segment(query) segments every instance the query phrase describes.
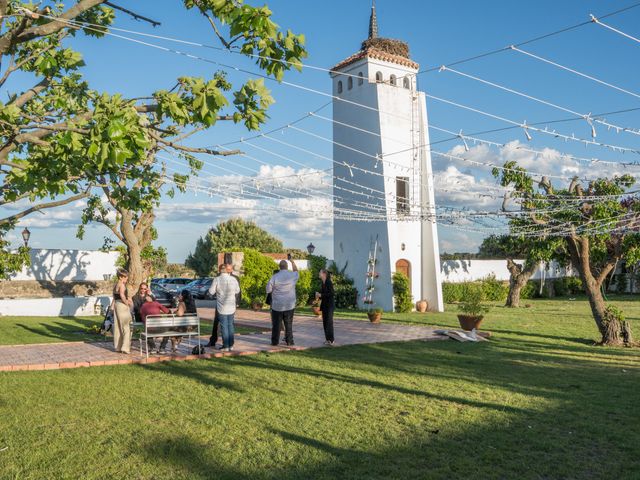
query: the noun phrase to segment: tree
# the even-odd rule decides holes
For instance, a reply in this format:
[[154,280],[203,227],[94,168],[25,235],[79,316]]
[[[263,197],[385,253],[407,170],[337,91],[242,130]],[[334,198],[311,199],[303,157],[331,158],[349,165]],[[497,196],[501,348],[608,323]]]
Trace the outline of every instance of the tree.
[[240,251],[247,248],[267,253],[280,253],[284,251],[282,242],[252,221],[247,221],[237,218],[221,222],[215,227],[211,228],[204,238],[197,240],[195,251],[187,257],[185,264],[200,274],[208,275],[217,268],[218,252]]
[[626,193],[635,182],[634,177],[627,175],[596,179],[585,184],[575,177],[565,189],[555,189],[547,177],[543,177],[537,185],[529,174],[515,162],[506,162],[503,170],[494,169],[494,174],[503,186],[511,186],[515,189],[511,197],[519,199],[521,214],[510,220],[511,229],[525,236],[543,238],[552,236],[560,240],[569,257],[572,264],[578,271],[589,302],[594,320],[602,338],[601,344],[616,345],[621,343],[622,332],[621,315],[611,307],[607,307],[602,291],[604,282],[620,260],[624,260],[630,265],[636,264],[640,258],[640,198]]
[[[143,280],[147,280],[160,272],[165,272],[168,266],[167,257],[167,250],[163,247],[153,247],[153,245],[148,245],[141,251],[140,256],[142,261],[143,271]],[[127,248],[121,245],[116,248],[120,255],[117,261],[117,266],[125,268],[130,264]]]
[[[520,306],[520,293],[542,262],[549,262],[553,257],[556,249],[560,248],[559,240],[551,237],[532,237],[516,234],[510,235],[491,235],[484,239],[479,249],[478,257],[505,258],[507,263],[507,268],[510,274],[509,283],[509,289],[505,303],[506,307],[516,308]],[[515,259],[525,259],[523,264],[516,263]]]
[[264,255],[257,250],[250,248],[241,249],[244,254],[242,270],[240,281],[242,296],[242,301],[244,305],[250,305],[254,300],[263,301],[266,296],[266,286],[274,271],[277,266],[272,258]]
[[[23,217],[37,211],[88,198],[83,224],[93,221],[104,223],[127,246],[132,284],[139,282],[142,270],[140,255],[153,236],[153,208],[158,205],[165,182],[172,181],[180,191],[185,189],[188,175],[166,176],[163,162],[158,160],[157,153],[163,151],[180,156],[188,163],[193,175],[203,165],[193,154],[226,155],[235,153],[187,146],[184,142],[196,132],[211,128],[218,121],[242,122],[249,130],[257,129],[267,118],[266,110],[273,101],[262,79],[250,79],[234,90],[222,71],[209,79],[181,77],[171,89],[155,91],[143,98],[128,98],[91,89],[80,73],[83,62],[81,54],[63,45],[65,40],[78,34],[103,37],[116,14],[105,0],[80,0],[67,9],[63,1],[43,8],[25,2],[0,0],[0,12],[3,28],[0,37],[0,52],[5,68],[0,77],[0,86],[17,71],[35,78],[33,85],[23,91],[10,93],[8,102],[0,105],[0,174],[2,178],[0,206],[28,200],[33,204],[0,220],[0,226],[11,228]],[[185,8],[198,10],[208,22],[224,47],[254,56],[259,67],[279,81],[289,68],[300,69],[305,53],[303,36],[281,31],[271,19],[271,11],[266,7],[254,7],[235,0],[182,0]],[[228,25],[224,32],[218,24]]]

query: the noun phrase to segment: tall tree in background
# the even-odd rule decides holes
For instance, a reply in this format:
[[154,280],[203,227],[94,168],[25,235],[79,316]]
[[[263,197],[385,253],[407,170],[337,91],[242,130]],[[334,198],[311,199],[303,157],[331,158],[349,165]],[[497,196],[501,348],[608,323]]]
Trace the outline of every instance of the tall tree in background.
[[209,275],[216,269],[218,253],[235,250],[252,249],[266,253],[280,253],[284,251],[284,247],[281,241],[253,222],[237,218],[221,222],[209,231],[205,237],[198,240],[193,254],[189,254],[185,262],[186,266],[196,271],[198,275],[205,276]]
[[[0,54],[2,61],[0,87],[17,73],[36,79],[28,88],[9,93],[7,103],[0,103],[0,205],[15,212],[0,219],[0,238],[28,214],[88,198],[83,224],[94,221],[104,223],[127,248],[132,284],[142,280],[140,254],[153,238],[153,208],[158,205],[165,182],[170,181],[180,189],[187,187],[188,174],[167,176],[163,160],[157,154],[162,151],[182,158],[194,175],[202,164],[194,155],[234,154],[189,146],[185,143],[194,133],[213,127],[217,121],[241,122],[250,130],[257,129],[267,119],[266,110],[273,101],[262,80],[251,79],[234,89],[221,71],[209,79],[182,77],[167,89],[154,92],[143,98],[125,98],[121,95],[93,90],[81,75],[82,55],[64,45],[66,39],[81,34],[102,38],[115,18],[115,10],[105,5],[106,0],[81,0],[77,2],[58,2],[50,6],[17,1],[0,0]],[[271,11],[266,7],[254,7],[235,0],[182,0],[184,7],[201,13],[225,48],[256,56],[259,67],[278,80],[292,67],[299,69],[306,54],[303,36],[281,31],[271,19]],[[5,268],[16,265],[6,261]]]
[[506,162],[504,170],[494,169],[494,174],[503,186],[512,186],[514,190],[513,197],[519,200],[523,214],[511,220],[511,228],[541,238],[552,236],[560,240],[568,253],[572,264],[578,271],[589,302],[594,320],[602,338],[601,343],[609,345],[618,345],[626,338],[630,338],[630,326],[627,321],[621,325],[621,316],[617,309],[607,306],[602,291],[604,282],[620,260],[625,260],[628,265],[635,265],[640,259],[640,200],[637,196],[624,194],[635,182],[634,177],[627,175],[596,179],[584,184],[576,178],[564,189],[555,189],[547,177],[543,177],[537,185],[527,172],[515,162]]

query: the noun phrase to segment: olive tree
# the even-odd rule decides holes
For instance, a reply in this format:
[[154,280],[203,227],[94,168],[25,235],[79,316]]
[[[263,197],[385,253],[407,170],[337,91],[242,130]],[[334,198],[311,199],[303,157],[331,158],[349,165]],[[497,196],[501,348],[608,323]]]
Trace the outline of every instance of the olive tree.
[[[231,155],[238,152],[189,147],[187,140],[195,133],[213,128],[218,121],[241,123],[248,129],[255,130],[267,119],[267,110],[273,100],[261,77],[233,87],[223,72],[217,72],[210,78],[180,77],[172,87],[152,92],[142,98],[128,98],[116,92],[102,92],[92,89],[81,73],[84,63],[81,53],[66,46],[65,40],[76,35],[104,36],[117,13],[105,0],[60,1],[46,6],[20,1],[0,0],[1,29],[0,34],[0,88],[19,71],[34,79],[27,87],[8,91],[7,100],[0,105],[0,206],[12,206],[15,212],[0,219],[0,227],[4,233],[29,214],[80,200],[87,201],[78,235],[82,237],[85,223],[101,222],[126,246],[132,285],[142,281],[141,253],[154,236],[154,208],[158,205],[167,181],[183,191],[189,176],[197,173],[203,163],[193,155]],[[301,69],[301,59],[306,56],[304,36],[282,31],[271,19],[272,12],[266,7],[255,7],[238,0],[181,0],[184,9],[197,10],[224,47],[253,57],[262,72],[280,80],[287,69]],[[182,157],[189,165],[190,173],[169,175],[159,152]],[[170,196],[175,191],[170,187],[165,190]]]

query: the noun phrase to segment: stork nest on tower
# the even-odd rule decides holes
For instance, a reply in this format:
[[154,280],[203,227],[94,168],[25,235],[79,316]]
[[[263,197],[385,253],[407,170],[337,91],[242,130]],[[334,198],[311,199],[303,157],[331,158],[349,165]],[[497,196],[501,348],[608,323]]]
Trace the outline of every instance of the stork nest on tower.
[[374,48],[383,52],[409,59],[410,58],[409,51],[409,45],[405,42],[400,40],[376,37],[374,38],[369,38],[362,43],[362,50],[366,50],[370,48]]

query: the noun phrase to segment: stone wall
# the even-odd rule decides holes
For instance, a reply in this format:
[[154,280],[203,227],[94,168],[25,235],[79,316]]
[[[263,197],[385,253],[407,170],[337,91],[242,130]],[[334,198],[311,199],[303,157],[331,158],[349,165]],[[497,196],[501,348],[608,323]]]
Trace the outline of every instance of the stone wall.
[[104,295],[111,295],[114,284],[114,280],[86,281],[56,281],[34,280],[12,280],[8,281],[0,281],[0,298],[49,298],[72,297]]

